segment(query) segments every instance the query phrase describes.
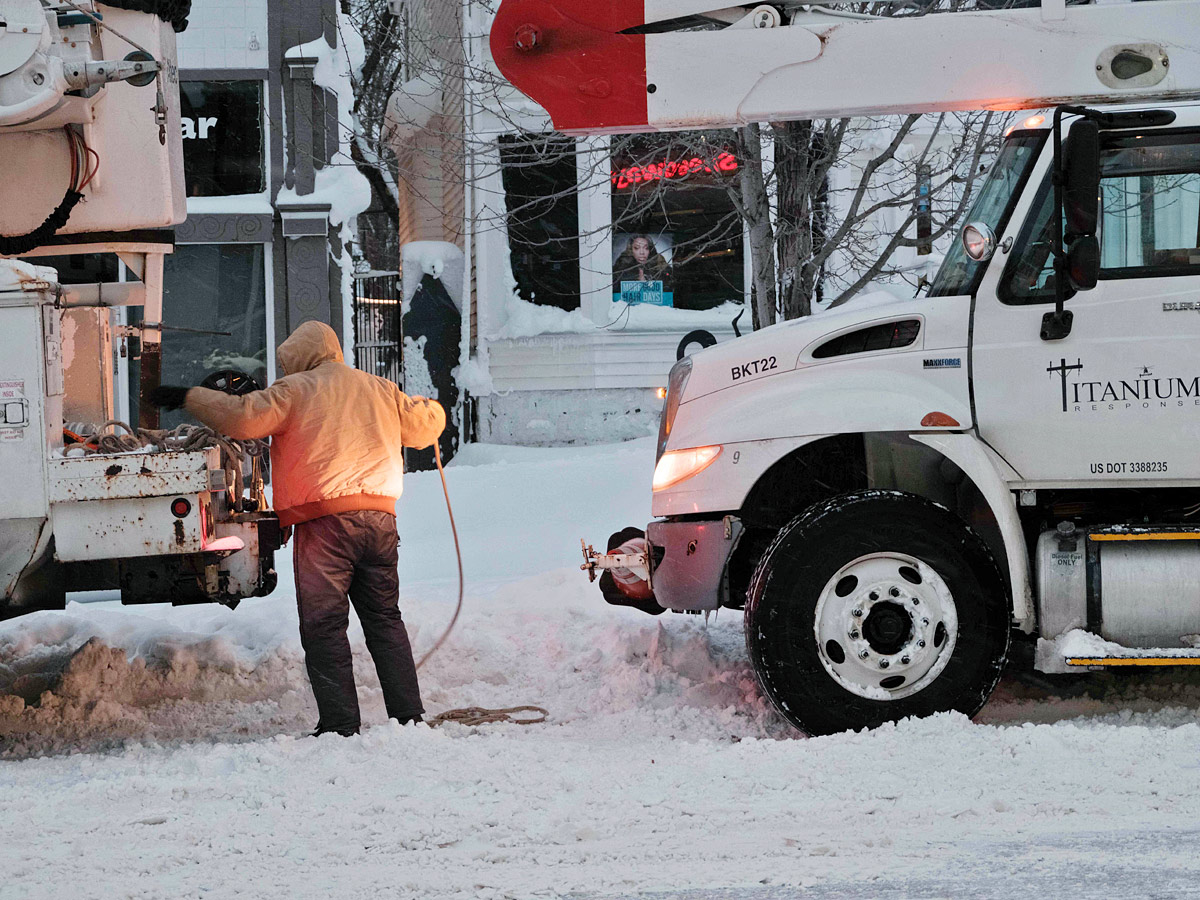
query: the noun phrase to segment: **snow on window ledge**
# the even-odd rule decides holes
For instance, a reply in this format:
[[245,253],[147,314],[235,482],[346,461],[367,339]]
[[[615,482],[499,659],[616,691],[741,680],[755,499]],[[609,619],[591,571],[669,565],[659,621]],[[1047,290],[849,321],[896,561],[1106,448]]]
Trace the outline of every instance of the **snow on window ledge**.
[[[543,336],[558,337],[565,335],[618,335],[622,333],[661,333],[679,336],[696,329],[733,334],[732,321],[746,308],[742,304],[727,302],[710,310],[689,310],[616,302],[611,304],[611,315],[604,322],[596,322],[584,315],[581,310],[566,311],[556,307],[538,305],[511,295],[505,299],[501,312],[504,317],[503,325],[486,336],[487,341],[516,340]],[[739,328],[744,335],[751,330],[748,315],[743,315],[739,322]]]

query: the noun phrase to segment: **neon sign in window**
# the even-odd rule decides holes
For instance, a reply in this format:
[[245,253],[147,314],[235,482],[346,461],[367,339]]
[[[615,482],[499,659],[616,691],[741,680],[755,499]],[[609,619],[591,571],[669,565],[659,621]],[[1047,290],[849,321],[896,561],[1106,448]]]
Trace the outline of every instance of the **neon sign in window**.
[[706,159],[700,157],[629,166],[613,172],[610,178],[615,189],[626,189],[640,184],[663,180],[676,180],[685,178],[695,173],[706,173],[710,175],[720,175],[736,172],[738,168],[738,161],[730,152],[724,151],[713,157]]

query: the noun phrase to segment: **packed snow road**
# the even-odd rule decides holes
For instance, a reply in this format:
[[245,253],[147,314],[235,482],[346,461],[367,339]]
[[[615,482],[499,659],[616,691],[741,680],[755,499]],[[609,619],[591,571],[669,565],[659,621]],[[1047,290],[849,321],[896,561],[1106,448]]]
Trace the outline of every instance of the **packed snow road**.
[[[647,520],[652,444],[643,441],[621,447],[542,451],[471,447],[448,473],[467,558],[467,606],[454,637],[421,673],[427,709],[536,703],[552,712],[546,725],[426,728],[389,725],[359,630],[352,631],[366,728],[359,738],[301,738],[316,720],[300,653],[287,561],[276,596],[245,602],[238,610],[81,604],[0,624],[0,897],[535,897],[780,900],[786,897],[1200,896],[1200,680],[1186,676],[1112,677],[1053,692],[1008,679],[975,723],[955,715],[812,740],[796,737],[764,704],[745,658],[738,615],[658,617],[606,606],[575,567],[579,535],[599,543],[616,527]],[[455,590],[449,531],[435,474],[409,475],[401,509],[402,606],[418,653],[430,646],[450,616]]]

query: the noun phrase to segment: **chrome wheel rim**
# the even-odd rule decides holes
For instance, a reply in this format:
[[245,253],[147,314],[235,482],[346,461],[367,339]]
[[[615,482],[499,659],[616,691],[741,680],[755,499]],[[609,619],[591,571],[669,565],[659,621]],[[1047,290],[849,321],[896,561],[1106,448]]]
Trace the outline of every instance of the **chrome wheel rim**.
[[865,555],[842,566],[825,585],[816,604],[814,629],[820,661],[826,672],[840,685],[857,696],[880,701],[896,700],[916,694],[935,681],[952,657],[958,630],[957,610],[951,592],[937,571],[923,562],[905,554],[888,552]]

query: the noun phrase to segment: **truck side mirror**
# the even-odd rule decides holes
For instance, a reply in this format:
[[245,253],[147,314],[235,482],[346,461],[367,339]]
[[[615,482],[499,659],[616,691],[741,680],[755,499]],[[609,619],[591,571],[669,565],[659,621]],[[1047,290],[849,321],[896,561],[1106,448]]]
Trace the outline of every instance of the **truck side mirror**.
[[[1054,341],[1065,339],[1071,333],[1073,314],[1064,309],[1068,286],[1079,292],[1094,288],[1098,280],[1100,268],[1100,250],[1096,234],[1099,222],[1100,168],[1100,128],[1096,111],[1074,106],[1060,106],[1055,110],[1053,127],[1055,206],[1061,205],[1061,212],[1056,208],[1052,217],[1055,278],[1055,310],[1042,316],[1041,340]],[[1065,140],[1061,138],[1060,122],[1063,114],[1081,115],[1071,126]]]
[[1099,211],[1100,175],[1100,144],[1098,123],[1090,119],[1081,119],[1073,122],[1063,146],[1063,202],[1065,218],[1065,239],[1068,244],[1079,236],[1094,235],[1097,230]]

